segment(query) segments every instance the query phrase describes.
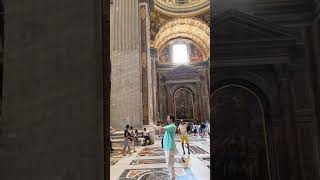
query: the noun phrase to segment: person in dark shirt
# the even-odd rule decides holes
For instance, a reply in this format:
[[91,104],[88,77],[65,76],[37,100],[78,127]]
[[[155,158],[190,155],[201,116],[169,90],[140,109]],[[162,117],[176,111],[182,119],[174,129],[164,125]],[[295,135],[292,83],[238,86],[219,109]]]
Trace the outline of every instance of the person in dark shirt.
[[205,132],[206,126],[202,121],[201,128],[201,137],[204,137],[205,136]]
[[126,125],[126,129],[124,131],[124,144],[123,153],[122,153],[124,157],[126,154],[126,149],[128,148],[129,155],[130,153],[131,155],[129,144],[129,135],[130,137],[129,129],[129,125]]

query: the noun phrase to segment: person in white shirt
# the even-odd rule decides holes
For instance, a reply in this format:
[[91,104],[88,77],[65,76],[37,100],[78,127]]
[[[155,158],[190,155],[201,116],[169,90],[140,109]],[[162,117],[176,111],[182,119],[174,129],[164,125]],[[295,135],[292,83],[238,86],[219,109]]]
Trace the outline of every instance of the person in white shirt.
[[184,120],[181,120],[181,124],[179,125],[178,130],[181,136],[180,137],[181,142],[182,144],[183,154],[185,154],[184,143],[188,144],[187,145],[188,150],[188,154],[190,154],[189,142],[187,128],[188,124],[184,122],[182,121]]
[[194,136],[196,136],[197,130],[197,126],[195,122],[192,127],[192,130],[194,134]]
[[149,141],[148,144],[150,144],[150,139],[149,134],[146,129],[145,127],[143,131],[143,136],[145,140],[144,141],[144,146],[148,145],[147,144],[147,141]]

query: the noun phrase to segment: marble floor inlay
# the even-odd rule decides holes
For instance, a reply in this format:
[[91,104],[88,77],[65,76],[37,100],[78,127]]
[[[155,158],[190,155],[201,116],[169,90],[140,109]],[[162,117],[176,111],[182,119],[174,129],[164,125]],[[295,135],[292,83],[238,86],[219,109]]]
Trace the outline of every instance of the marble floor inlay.
[[[120,151],[113,151],[110,155],[110,176],[109,180],[169,180],[168,170],[166,164],[164,151],[161,147],[161,139],[156,139],[154,144],[149,146],[136,146],[135,148],[137,152],[129,155],[123,156],[121,154],[122,147],[118,147]],[[180,138],[178,134],[175,140],[177,150],[175,157],[175,165],[176,180],[209,180],[210,174],[210,153],[210,141],[209,137],[204,137],[204,138],[191,135],[188,138],[193,142],[190,142],[190,150],[191,154],[183,154],[182,146],[181,142],[176,141]]]
[[[130,165],[146,164],[157,164],[166,163],[166,160],[163,158],[159,159],[136,159],[131,162]],[[175,161],[175,163],[182,163],[182,159],[180,158],[176,158]]]
[[160,147],[147,147],[143,149],[138,153],[138,156],[164,156],[164,152],[162,148]]
[[196,145],[190,145],[190,149],[191,153],[196,154],[207,154],[209,153],[198,146]]
[[[126,169],[122,174],[119,179],[120,180],[165,180],[169,179],[168,170],[165,168],[146,168],[144,169]],[[175,168],[176,179],[178,180],[182,180],[186,179],[191,180],[196,180],[190,169],[184,168]]]

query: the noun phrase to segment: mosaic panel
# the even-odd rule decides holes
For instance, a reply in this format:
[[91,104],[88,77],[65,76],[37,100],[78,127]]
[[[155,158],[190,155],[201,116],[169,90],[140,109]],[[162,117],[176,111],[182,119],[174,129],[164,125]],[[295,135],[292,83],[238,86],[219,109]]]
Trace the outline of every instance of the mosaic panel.
[[110,160],[110,166],[112,166],[116,164],[119,160]]
[[210,162],[210,157],[200,157],[199,158],[201,161],[205,161]]
[[138,154],[137,156],[164,156],[164,152],[162,148],[158,147],[149,147],[142,149]]
[[208,152],[199,147],[195,145],[190,145],[190,149],[191,153],[196,154],[210,154]]
[[[189,142],[199,142],[208,141],[205,139],[192,136],[189,136]],[[176,142],[181,142],[181,140],[180,139],[176,139]]]
[[[167,168],[148,168],[144,169],[126,169],[119,178],[119,180],[168,180],[169,178],[169,176]],[[196,180],[190,169],[186,168],[175,168],[176,180]]]
[[[163,157],[162,159],[139,159],[133,160],[130,164],[130,165],[134,165],[149,164],[157,164],[166,163],[166,161]],[[182,160],[177,158],[175,160],[176,163],[182,163]]]

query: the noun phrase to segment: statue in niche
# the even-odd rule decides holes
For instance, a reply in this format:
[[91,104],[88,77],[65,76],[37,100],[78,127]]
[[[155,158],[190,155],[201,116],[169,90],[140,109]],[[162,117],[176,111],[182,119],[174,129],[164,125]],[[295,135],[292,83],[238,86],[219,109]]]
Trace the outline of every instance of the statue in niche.
[[158,13],[155,12],[151,12],[150,17],[150,32],[151,40],[154,40],[161,27],[160,17]]
[[171,62],[171,57],[168,45],[167,47],[164,48],[161,53],[160,56],[159,61],[160,59],[159,63],[167,63]]
[[142,8],[141,6],[140,13],[140,17],[142,21],[144,21],[146,17],[146,10],[144,6]]

